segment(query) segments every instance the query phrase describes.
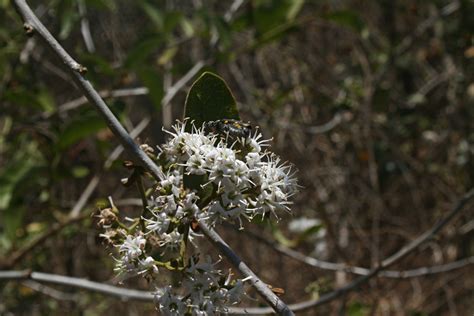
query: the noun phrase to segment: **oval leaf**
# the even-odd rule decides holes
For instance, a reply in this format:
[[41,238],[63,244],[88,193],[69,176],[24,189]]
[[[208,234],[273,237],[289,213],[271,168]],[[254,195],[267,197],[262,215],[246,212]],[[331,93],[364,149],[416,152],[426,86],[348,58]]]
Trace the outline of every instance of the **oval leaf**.
[[204,72],[193,84],[187,96],[185,106],[185,117],[189,118],[194,121],[196,126],[201,126],[204,122],[222,119],[226,118],[240,120],[235,99],[226,83],[222,78],[215,74],[210,72]]

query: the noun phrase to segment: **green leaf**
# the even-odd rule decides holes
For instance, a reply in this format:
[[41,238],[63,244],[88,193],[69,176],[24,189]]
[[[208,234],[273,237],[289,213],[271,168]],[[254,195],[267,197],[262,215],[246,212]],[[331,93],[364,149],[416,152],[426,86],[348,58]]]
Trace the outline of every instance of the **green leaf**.
[[86,137],[94,134],[106,127],[105,121],[97,116],[92,116],[86,115],[74,121],[66,127],[66,129],[61,133],[57,146],[58,144],[59,149],[64,149]]
[[10,208],[3,212],[3,221],[4,221],[3,225],[5,230],[4,232],[6,239],[11,241],[15,240],[16,233],[18,229],[21,225],[26,211],[25,206],[19,206],[16,208]]
[[9,207],[13,194],[14,189],[18,182],[26,176],[32,169],[36,164],[34,155],[29,155],[26,153],[15,155],[9,164],[4,168],[0,174],[0,210],[3,210]]
[[347,307],[347,314],[350,316],[361,316],[370,315],[370,307],[361,303],[357,301],[352,303]]
[[140,5],[143,10],[148,16],[149,18],[155,26],[159,29],[163,29],[164,24],[164,20],[163,13],[157,8],[150,4],[146,2],[142,1]]
[[140,40],[135,43],[133,47],[129,52],[124,63],[124,68],[135,68],[144,64],[151,54],[157,50],[164,40],[157,34],[153,34],[152,36]]
[[305,1],[303,0],[291,0],[289,6],[286,16],[287,20],[291,20],[295,19],[298,14],[301,10],[303,6]]
[[34,174],[34,170],[43,164],[44,160],[39,150],[37,145],[33,140],[23,146],[19,144],[15,153],[4,167],[0,169],[0,217],[3,221],[2,226],[4,230],[3,234],[0,238],[10,241],[14,240],[16,233],[22,222],[25,212],[25,199],[23,196],[26,184],[21,182],[26,182],[30,185],[34,185],[38,178]]
[[254,2],[253,19],[258,34],[261,35],[274,29],[287,22],[293,21],[301,10],[305,0],[283,0],[277,1],[259,0]]
[[353,11],[347,10],[341,10],[339,11],[335,11],[328,14],[323,17],[326,19],[332,21],[340,25],[349,27],[357,31],[357,32],[361,32],[364,29],[365,25],[363,21],[357,13]]
[[90,171],[89,170],[87,167],[83,166],[74,166],[71,171],[72,171],[72,175],[76,178],[83,178],[88,175]]
[[174,57],[178,51],[178,46],[172,46],[172,47],[165,49],[165,50],[159,57],[157,63],[160,65],[164,65],[168,63],[173,60]]
[[157,111],[161,110],[161,105],[162,99],[164,95],[163,82],[162,77],[155,70],[150,67],[144,67],[138,70],[138,74],[140,78],[149,91],[149,95]]
[[289,34],[298,31],[299,27],[297,21],[289,21],[278,26],[266,32],[257,38],[256,38],[254,42],[251,46],[251,49],[254,50],[271,42],[280,40]]
[[61,13],[60,18],[61,16],[60,23],[61,21],[60,28],[61,30],[58,36],[61,40],[68,38],[71,32],[76,25],[77,27],[77,21],[79,20],[79,16],[76,10],[75,6],[73,6],[73,3],[67,3],[67,1],[65,5],[64,3],[63,11]]
[[4,9],[10,4],[9,2],[11,1],[7,0],[0,0],[0,8]]
[[41,105],[43,111],[47,112],[48,113],[52,113],[56,108],[56,104],[54,98],[50,92],[46,89],[41,89],[39,93],[38,94],[37,99],[38,103]]
[[226,118],[239,120],[240,119],[235,99],[226,83],[222,78],[215,74],[210,72],[204,72],[193,84],[187,96],[185,104],[185,117],[189,118],[195,122],[196,126],[200,126],[207,121],[217,120]]
[[181,28],[183,32],[186,36],[187,39],[195,34],[195,30],[194,26],[191,21],[183,17],[183,18],[180,22]]

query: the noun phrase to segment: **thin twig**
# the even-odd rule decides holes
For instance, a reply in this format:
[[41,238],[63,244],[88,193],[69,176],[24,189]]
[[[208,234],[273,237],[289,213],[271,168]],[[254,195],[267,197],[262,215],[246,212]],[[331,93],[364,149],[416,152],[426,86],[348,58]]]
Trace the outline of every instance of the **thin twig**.
[[412,32],[410,36],[405,37],[401,42],[395,49],[395,55],[401,55],[407,51],[415,41],[418,38],[423,34],[438,21],[438,19],[446,17],[459,10],[461,7],[460,1],[454,1],[441,8],[439,12],[434,15],[430,17],[422,23]]
[[[149,92],[148,88],[144,87],[136,87],[134,88],[129,88],[112,90],[108,90],[100,91],[99,94],[102,98],[116,98],[134,96],[147,95]],[[75,99],[67,102],[59,106],[58,107],[58,113],[63,113],[74,109],[80,106],[88,103],[88,99],[83,96]]]
[[[64,63],[67,67],[68,71],[72,78],[93,106],[98,110],[105,120],[111,130],[133,157],[137,159],[157,180],[163,179],[164,175],[160,168],[140,149],[107,106],[90,82],[84,78],[85,68],[74,60],[64,49],[37,18],[24,0],[14,0],[13,3],[17,11],[23,19],[25,23],[25,29],[36,32],[40,37],[54,52]],[[207,226],[204,222],[200,222],[199,225],[208,238],[239,270],[245,276],[252,276],[252,283],[260,295],[271,305],[273,310],[282,315],[294,315],[286,304],[280,299],[251,271],[213,229]]]
[[61,301],[74,301],[74,302],[78,301],[78,295],[76,294],[72,294],[63,292],[42,284],[36,281],[31,280],[27,280],[20,283],[24,286],[48,296],[49,296],[56,300]]
[[166,93],[162,100],[162,106],[167,106],[170,102],[175,96],[196,74],[206,65],[206,61],[200,60],[182,77],[169,88]]
[[[354,290],[374,277],[387,268],[404,258],[418,248],[422,244],[431,239],[435,235],[455,217],[474,196],[474,189],[471,189],[462,197],[458,201],[452,210],[427,231],[392,255],[382,261],[380,265],[370,270],[369,273],[354,280],[345,286],[323,295],[319,298],[295,304],[288,305],[294,311],[300,311],[305,310],[319,306],[329,302],[344,295],[348,292]],[[272,310],[268,308],[232,308],[229,310],[233,313],[246,313],[256,315],[260,315],[270,313]]]
[[[299,252],[275,242],[269,240],[256,233],[249,232],[249,235],[253,238],[271,247],[276,251],[286,256],[308,265],[322,270],[331,271],[339,271],[351,273],[358,275],[367,275],[371,273],[371,269],[357,266],[351,266],[344,263],[339,263],[329,262],[305,255]],[[462,268],[468,265],[474,264],[474,256],[439,265],[422,267],[406,270],[383,270],[376,276],[381,277],[399,279],[403,279],[412,278],[435,274],[447,272]],[[234,225],[233,229],[237,229]]]
[[100,174],[95,174],[91,179],[79,198],[74,205],[69,215],[70,219],[78,216],[87,203],[90,197],[95,190],[99,183],[100,178]]
[[87,18],[87,9],[84,0],[79,0],[77,1],[78,5],[78,8],[81,20],[81,32],[86,48],[89,53],[94,53],[95,51],[95,46],[91,34],[89,21]]
[[138,175],[136,181],[137,188],[139,192],[142,203],[142,212],[139,220],[143,231],[145,231],[146,230],[144,217],[148,214],[145,213],[148,211],[148,203],[144,187],[143,181],[141,175]]
[[38,272],[32,272],[28,270],[24,270],[22,271],[0,271],[0,280],[32,280],[43,283],[48,283],[73,287],[117,297],[126,300],[153,301],[154,297],[153,293],[148,291],[143,291],[131,289],[127,289],[101,283],[74,277],[64,276],[53,274]]

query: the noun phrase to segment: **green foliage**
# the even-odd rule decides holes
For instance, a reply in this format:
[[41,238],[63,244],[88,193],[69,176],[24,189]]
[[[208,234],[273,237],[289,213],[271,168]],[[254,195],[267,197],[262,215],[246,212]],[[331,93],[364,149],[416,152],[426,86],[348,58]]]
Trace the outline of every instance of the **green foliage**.
[[365,25],[364,21],[359,16],[356,11],[350,10],[342,10],[338,11],[334,11],[322,16],[326,19],[334,22],[340,25],[346,26],[351,28],[358,32],[360,32],[364,29]]
[[370,307],[366,305],[356,301],[348,306],[347,310],[347,314],[350,316],[363,316],[370,315]]
[[25,213],[27,209],[25,203],[25,196],[29,194],[26,192],[36,181],[37,174],[34,173],[35,169],[41,167],[44,162],[35,142],[28,144],[22,144],[18,151],[14,154],[8,164],[0,168],[0,215],[3,220],[2,224],[4,228],[4,239],[11,241],[14,239],[17,230],[22,224]]
[[140,78],[149,91],[149,95],[153,103],[156,110],[159,111],[161,108],[161,101],[164,95],[163,86],[163,82],[162,78],[153,68],[147,67],[141,67],[137,70]]
[[185,106],[185,117],[189,118],[194,121],[196,126],[201,126],[204,122],[209,121],[217,120],[225,118],[240,120],[235,99],[224,80],[216,74],[209,72],[204,72],[193,84],[187,96]]
[[63,150],[72,145],[76,143],[80,140],[96,133],[102,129],[106,128],[106,125],[103,119],[95,115],[85,115],[71,122],[64,130],[60,135],[57,146],[59,150]]

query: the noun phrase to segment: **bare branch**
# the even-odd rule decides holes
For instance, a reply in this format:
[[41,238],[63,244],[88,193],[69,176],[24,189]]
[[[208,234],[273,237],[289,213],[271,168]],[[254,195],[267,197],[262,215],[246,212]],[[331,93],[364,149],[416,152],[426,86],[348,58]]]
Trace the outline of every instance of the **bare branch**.
[[[435,235],[455,217],[474,196],[474,188],[461,197],[452,210],[427,231],[392,255],[385,259],[376,267],[370,270],[367,274],[356,279],[347,285],[327,294],[322,295],[320,298],[290,305],[288,306],[294,311],[300,311],[305,310],[319,306],[329,302],[344,295],[348,292],[356,289],[360,286],[379,274],[382,271],[404,258],[418,248],[422,244],[431,239]],[[229,310],[233,313],[247,313],[255,315],[260,315],[270,313],[272,309],[266,308],[248,308],[242,309],[238,308],[234,308]],[[419,271],[415,273],[420,273]]]
[[[149,91],[147,87],[135,87],[137,88],[132,88],[112,90],[108,90],[100,91],[99,94],[102,98],[115,98],[133,96],[147,95]],[[76,108],[87,103],[88,99],[83,96],[76,99],[67,102],[63,104],[58,107],[58,113],[63,113]]]
[[56,300],[61,301],[77,301],[79,296],[75,294],[71,294],[60,291],[42,284],[36,281],[31,280],[27,280],[20,283],[24,286],[48,296],[49,296]]
[[[275,242],[269,240],[255,233],[250,233],[251,237],[271,247],[276,251],[288,257],[292,258],[308,265],[322,270],[347,272],[359,275],[367,275],[371,273],[371,269],[355,266],[351,266],[344,263],[339,263],[329,262],[305,255],[299,252]],[[380,277],[402,279],[412,278],[434,274],[443,273],[462,268],[468,265],[474,264],[474,256],[452,262],[440,265],[422,267],[406,270],[385,270],[380,272],[377,276]]]
[[77,1],[79,13],[81,18],[81,33],[84,40],[84,42],[88,52],[91,53],[95,52],[95,47],[90,30],[90,25],[86,15],[87,15],[87,11],[86,6],[84,2],[84,0],[79,0]]
[[48,283],[52,284],[68,286],[112,296],[118,297],[124,300],[152,301],[154,298],[153,293],[148,291],[143,291],[131,289],[127,289],[101,283],[74,277],[63,276],[59,275],[39,272],[32,272],[28,270],[22,271],[0,271],[0,280],[31,280],[43,283]]

